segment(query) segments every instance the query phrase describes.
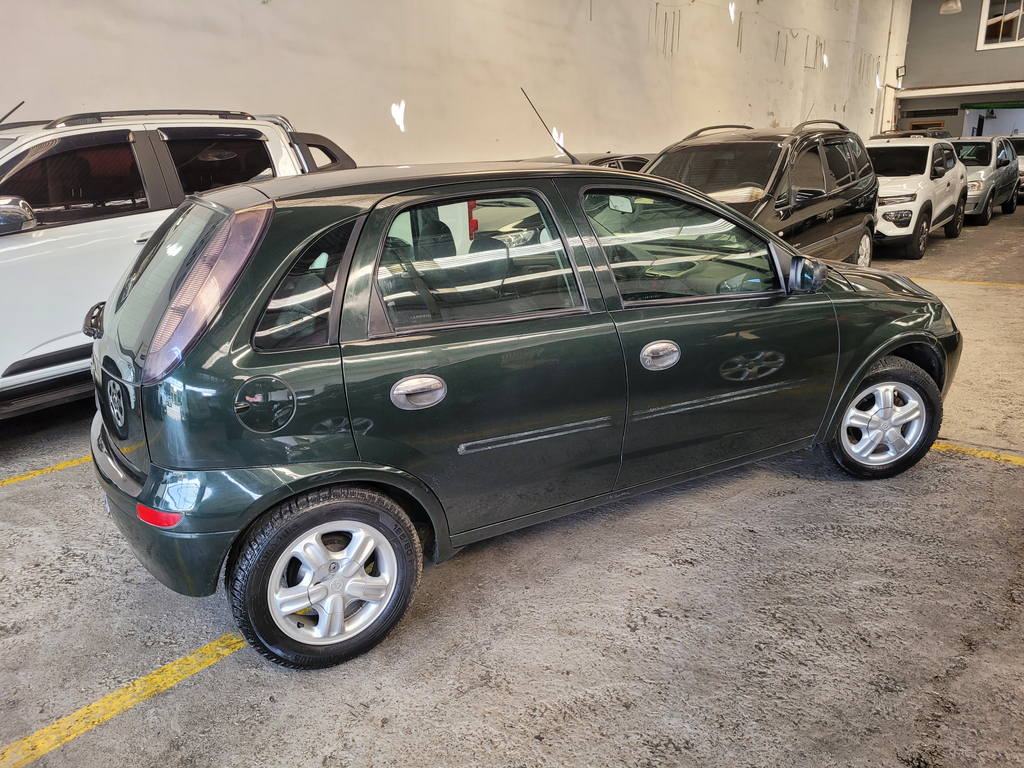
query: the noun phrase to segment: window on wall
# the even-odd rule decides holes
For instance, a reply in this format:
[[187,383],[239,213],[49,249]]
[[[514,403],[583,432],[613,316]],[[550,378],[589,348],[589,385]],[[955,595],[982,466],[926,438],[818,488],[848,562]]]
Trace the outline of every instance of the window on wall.
[[1021,20],[1024,15],[1024,0],[983,0],[977,49],[981,49],[1024,45],[1024,25]]

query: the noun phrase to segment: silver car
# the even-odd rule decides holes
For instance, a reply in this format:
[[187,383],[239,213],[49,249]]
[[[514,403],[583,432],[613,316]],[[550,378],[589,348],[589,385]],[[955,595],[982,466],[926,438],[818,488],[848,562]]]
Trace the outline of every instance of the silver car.
[[[1023,151],[1024,153],[1024,135],[1013,134],[1008,138],[1017,155],[1020,156]],[[1024,166],[1019,168],[1020,182],[1018,186],[1018,198],[1022,195],[1024,195]]]
[[971,217],[975,223],[986,225],[990,222],[996,205],[1001,205],[1002,212],[1008,214],[1016,210],[1019,181],[1019,163],[1016,151],[1007,137],[992,136],[957,139],[952,142],[959,158],[968,170],[968,196],[965,214]]

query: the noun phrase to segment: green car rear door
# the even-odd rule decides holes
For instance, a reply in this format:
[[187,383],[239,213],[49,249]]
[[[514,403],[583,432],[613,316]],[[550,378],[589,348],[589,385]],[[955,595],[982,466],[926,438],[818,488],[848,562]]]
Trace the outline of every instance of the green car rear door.
[[360,459],[405,471],[430,486],[444,507],[452,534],[478,530],[528,514],[611,491],[618,473],[626,404],[626,374],[620,344],[585,249],[551,181],[530,180],[521,186],[451,185],[387,199],[370,213],[354,255],[342,312],[342,359],[351,419]]

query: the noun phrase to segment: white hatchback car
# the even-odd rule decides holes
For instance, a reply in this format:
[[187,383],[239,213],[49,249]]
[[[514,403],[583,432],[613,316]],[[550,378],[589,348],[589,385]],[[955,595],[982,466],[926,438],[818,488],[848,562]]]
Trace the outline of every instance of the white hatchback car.
[[949,141],[929,138],[892,138],[871,140],[865,145],[879,180],[875,240],[877,246],[903,246],[908,258],[919,259],[924,255],[930,233],[942,226],[948,238],[959,237],[964,221],[968,190],[967,171]]
[[104,299],[151,235],[187,195],[255,179],[294,175],[320,169],[356,167],[351,158],[331,141],[315,134],[296,133],[284,117],[223,111],[90,112],[47,121],[0,124],[0,321],[5,329],[0,338],[0,419],[91,394],[91,340],[82,334],[83,319],[92,306]]

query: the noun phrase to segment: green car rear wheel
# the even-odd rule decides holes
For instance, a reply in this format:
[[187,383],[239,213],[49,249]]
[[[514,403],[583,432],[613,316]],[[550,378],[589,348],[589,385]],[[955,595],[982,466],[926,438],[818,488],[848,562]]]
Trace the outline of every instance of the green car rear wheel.
[[392,499],[371,489],[333,485],[282,503],[272,510],[246,535],[227,582],[235,620],[245,638],[258,652],[277,663],[294,668],[319,668],[337,664],[362,654],[380,642],[403,617],[412,600],[422,570],[421,544],[407,514]]

